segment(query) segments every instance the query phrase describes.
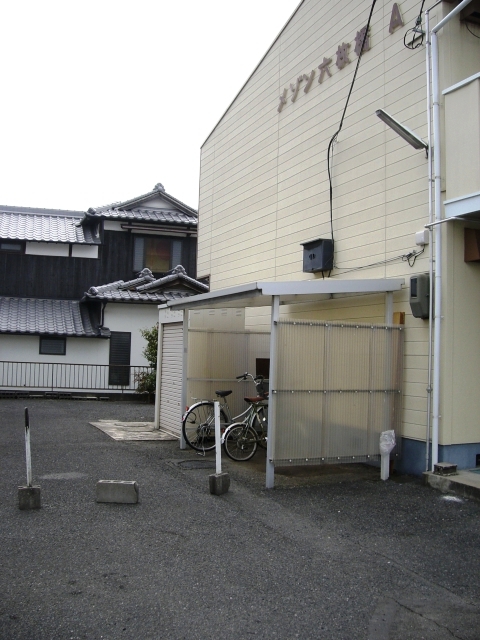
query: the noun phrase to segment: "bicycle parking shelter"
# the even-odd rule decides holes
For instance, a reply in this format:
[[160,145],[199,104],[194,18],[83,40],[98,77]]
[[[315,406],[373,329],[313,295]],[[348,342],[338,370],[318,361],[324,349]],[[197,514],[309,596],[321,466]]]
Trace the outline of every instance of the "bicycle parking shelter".
[[[405,285],[404,278],[386,279],[324,279],[284,282],[255,282],[170,301],[159,307],[159,349],[155,419],[157,428],[161,426],[162,416],[170,405],[169,382],[162,380],[162,362],[170,349],[169,334],[175,326],[175,348],[183,363],[181,370],[181,412],[187,404],[188,320],[186,311],[270,307],[269,359],[270,363],[269,385],[270,389],[266,473],[266,488],[273,488],[275,467],[291,464],[319,464],[327,462],[360,462],[378,459],[378,436],[380,432],[394,428],[398,433],[401,423],[401,398],[403,371],[403,345],[404,327],[393,324],[393,294]],[[361,296],[384,293],[384,324],[359,323],[354,321],[311,321],[293,320],[280,312],[282,307],[316,303],[339,297]],[[174,418],[181,420],[178,411]]]

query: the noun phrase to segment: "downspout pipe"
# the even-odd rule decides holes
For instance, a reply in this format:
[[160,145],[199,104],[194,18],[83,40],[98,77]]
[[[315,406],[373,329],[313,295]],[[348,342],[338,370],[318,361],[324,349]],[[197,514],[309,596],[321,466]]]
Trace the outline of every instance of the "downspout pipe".
[[[428,227],[429,237],[429,327],[428,352],[428,373],[427,396],[427,414],[425,456],[425,470],[429,471],[430,453],[432,394],[432,362],[433,340],[433,323],[434,259],[433,234],[431,226]],[[433,154],[431,113],[431,91],[430,42],[429,13],[428,10],[425,14],[426,25],[425,26],[427,35],[426,46],[427,109],[427,115],[428,147],[429,151],[428,158],[428,211],[429,225],[433,224],[433,176],[432,172]]]
[[[433,472],[434,466],[438,461],[439,437],[440,402],[440,369],[441,345],[442,295],[442,225],[436,224],[434,229],[435,243],[435,284],[434,288],[435,302],[434,318],[433,381],[432,408],[432,446],[431,467]],[[439,223],[442,219],[441,183],[441,147],[439,70],[438,31],[472,1],[464,0],[432,29],[429,38],[431,45],[431,66],[432,80],[434,159],[433,167],[434,179],[435,222]]]

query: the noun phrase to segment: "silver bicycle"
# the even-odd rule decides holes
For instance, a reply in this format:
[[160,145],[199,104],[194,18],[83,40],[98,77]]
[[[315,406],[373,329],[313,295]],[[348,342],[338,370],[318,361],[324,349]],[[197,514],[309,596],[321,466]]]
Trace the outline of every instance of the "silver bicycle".
[[[235,378],[240,382],[250,378],[255,384],[257,396],[244,398],[248,405],[247,409],[239,415],[232,417],[227,398],[233,390],[214,391],[220,402],[220,416],[222,439],[225,451],[229,457],[235,460],[247,460],[253,456],[258,446],[266,447],[267,429],[268,394],[264,388],[264,377],[245,373]],[[187,444],[196,451],[203,452],[215,449],[215,431],[214,402],[210,400],[200,400],[191,406],[184,415],[182,421],[182,433]],[[253,431],[249,431],[249,442],[242,444],[242,448],[237,452],[233,444],[237,440],[236,436],[239,425],[247,425]],[[251,442],[254,431],[256,436],[255,443]]]

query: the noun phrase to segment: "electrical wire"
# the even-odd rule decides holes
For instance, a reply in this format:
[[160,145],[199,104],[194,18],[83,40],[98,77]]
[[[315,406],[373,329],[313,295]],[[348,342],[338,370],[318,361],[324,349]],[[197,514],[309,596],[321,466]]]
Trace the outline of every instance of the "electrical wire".
[[465,25],[467,29],[474,37],[479,38],[480,38],[480,36],[474,33],[469,27],[467,22],[465,22]]
[[[425,34],[422,27],[422,16],[425,0],[422,0],[422,2],[419,14],[416,19],[415,26],[407,31],[404,36],[404,46],[409,49],[414,50],[418,48],[423,45]],[[410,43],[407,43],[407,38],[410,33],[412,34],[412,39]]]
[[399,260],[408,262],[409,266],[413,267],[417,258],[426,251],[424,246],[419,252],[414,250],[406,254],[404,254],[391,258],[366,265],[361,266],[348,269],[339,267],[338,271],[342,272],[334,275],[341,275],[352,272],[381,265],[388,264]]
[[330,215],[330,223],[332,243],[332,251],[334,256],[334,244],[333,221],[333,188],[331,170],[331,158],[333,160],[333,147],[343,126],[343,124],[350,98],[352,93],[358,70],[362,56],[365,43],[367,39],[371,20],[374,8],[377,0],[373,0],[370,11],[361,47],[352,81],[350,87],[338,129],[329,142],[327,153],[327,165],[329,185]]

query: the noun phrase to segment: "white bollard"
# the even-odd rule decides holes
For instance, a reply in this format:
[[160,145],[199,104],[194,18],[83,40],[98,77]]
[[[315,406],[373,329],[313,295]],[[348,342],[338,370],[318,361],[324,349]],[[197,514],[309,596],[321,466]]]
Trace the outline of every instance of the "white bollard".
[[26,457],[27,483],[27,487],[32,487],[32,470],[31,459],[30,436],[30,430],[29,419],[28,408],[25,408],[25,435]]
[[382,454],[381,457],[381,480],[388,480],[389,476],[390,456],[390,454]]
[[25,437],[26,457],[27,479],[27,486],[21,487],[18,488],[18,493],[19,507],[21,510],[41,508],[41,490],[39,486],[32,486],[32,479],[31,451],[30,444],[30,429],[28,408],[25,408]]
[[222,473],[221,464],[221,438],[220,415],[220,405],[218,401],[215,401],[214,404],[215,431],[216,455],[216,473],[217,475]]
[[389,478],[390,462],[390,454],[396,444],[395,438],[395,434],[394,430],[389,430],[381,433],[380,438],[379,446],[381,457],[381,480],[386,480]]
[[221,495],[229,491],[228,490],[230,485],[230,478],[228,472],[222,473],[221,464],[221,435],[220,412],[220,406],[218,401],[214,401],[214,408],[215,432],[216,468],[216,473],[209,476],[209,489],[211,494],[216,495]]

